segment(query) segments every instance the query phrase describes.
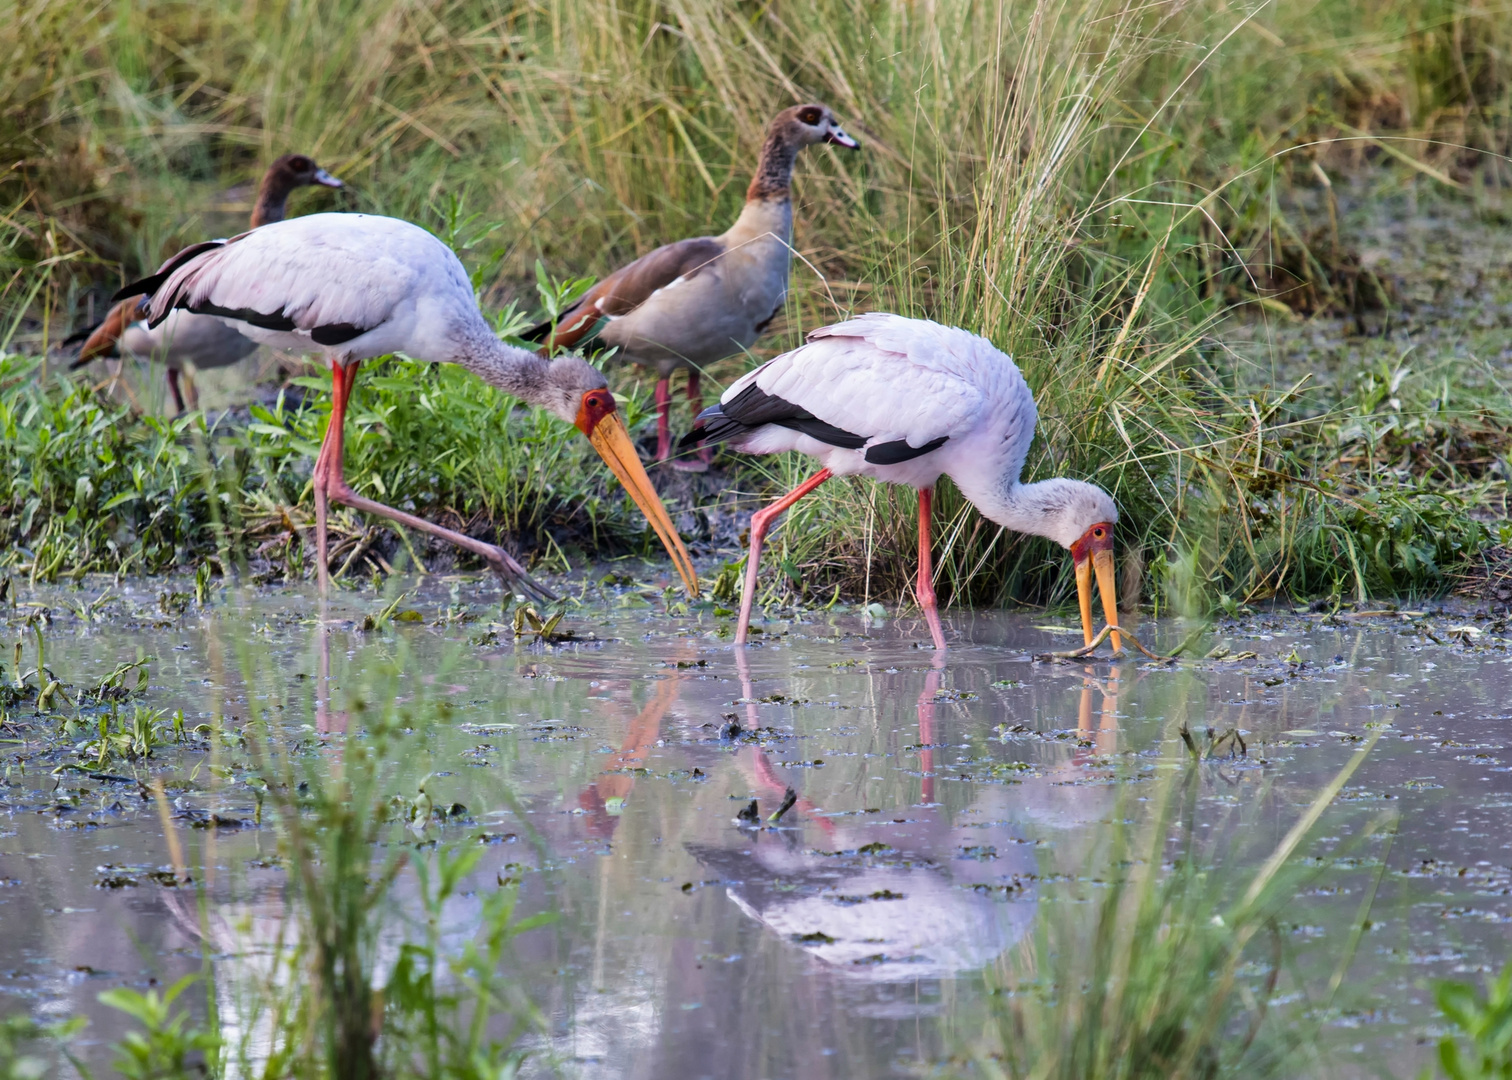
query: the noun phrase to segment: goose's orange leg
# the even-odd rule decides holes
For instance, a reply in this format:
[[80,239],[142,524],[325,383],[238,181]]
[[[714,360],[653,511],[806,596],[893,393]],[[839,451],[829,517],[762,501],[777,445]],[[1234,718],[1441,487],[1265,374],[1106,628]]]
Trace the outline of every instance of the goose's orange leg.
[[[674,461],[674,467],[684,471],[700,472],[707,471],[713,457],[714,448],[706,444],[700,444],[693,458],[683,457]],[[696,368],[690,368],[687,376],[686,393],[691,414],[695,421],[702,411],[701,372]]]
[[655,389],[655,401],[657,412],[657,430],[658,434],[657,453],[657,462],[666,461],[671,455],[671,441],[669,421],[671,402],[670,377],[666,375],[657,381]]

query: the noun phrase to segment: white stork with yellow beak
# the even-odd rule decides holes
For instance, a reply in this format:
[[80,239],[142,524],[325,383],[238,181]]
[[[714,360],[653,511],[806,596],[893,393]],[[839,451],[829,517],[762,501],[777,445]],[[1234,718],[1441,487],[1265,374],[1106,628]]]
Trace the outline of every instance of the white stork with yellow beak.
[[343,473],[343,427],[352,387],[362,360],[397,352],[425,361],[455,363],[524,402],[544,408],[581,430],[637,503],[669,553],[690,595],[697,596],[697,577],[689,555],[642,466],[602,373],[572,354],[551,360],[503,343],[481,315],[466,271],[452,250],[425,229],[401,220],[376,215],[323,213],[263,226],[230,239],[195,244],[172,257],[157,273],[118,292],[115,300],[146,296],[149,326],[158,326],[176,310],[215,317],[255,341],[291,351],[323,353],[333,373],[333,409],[313,474],[320,583],[328,584],[326,521],[328,500],[393,520],[479,554],[506,579],[551,597],[510,554],[500,548],[360,495],[346,484]]
[[[919,566],[916,591],[937,649],[946,648],[931,580],[930,512],[934,483],[946,474],[985,517],[1009,529],[1054,540],[1072,552],[1086,642],[1092,641],[1091,578],[1095,572],[1107,620],[1117,626],[1112,543],[1118,512],[1110,495],[1095,485],[1065,477],[1024,484],[1020,479],[1038,418],[1033,396],[1014,361],[983,338],[957,328],[885,313],[872,313],[810,333],[804,346],[777,357],[733,383],[717,404],[704,411],[684,443],[728,442],[737,450],[761,455],[795,450],[818,459],[822,468],[792,492],[754,515],[736,643],[746,643],[763,540],[775,517],[832,476],[857,475],[914,487],[919,493]],[[1122,647],[1116,631],[1112,636],[1115,651]]]

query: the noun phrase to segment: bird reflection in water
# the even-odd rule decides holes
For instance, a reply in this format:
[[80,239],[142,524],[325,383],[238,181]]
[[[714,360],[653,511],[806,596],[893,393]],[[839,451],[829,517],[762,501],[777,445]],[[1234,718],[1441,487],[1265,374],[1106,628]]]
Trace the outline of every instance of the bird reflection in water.
[[624,808],[636,784],[636,769],[642,768],[647,755],[660,739],[663,719],[676,701],[682,679],[676,675],[658,682],[652,697],[628,725],[619,751],[610,756],[604,769],[579,793],[578,804],[587,816],[585,828],[592,837],[605,840],[612,838]]
[[[1037,860],[1015,818],[1014,786],[984,784],[968,808],[952,814],[935,800],[936,703],[944,663],[941,657],[928,672],[916,705],[921,779],[917,804],[871,814],[831,816],[801,796],[778,827],[745,828],[733,842],[720,846],[690,843],[685,847],[725,882],[727,895],[745,915],[834,970],[868,981],[897,981],[943,977],[985,966],[1021,939],[1030,927],[1037,905]],[[759,794],[775,806],[788,787],[759,744],[741,748],[739,758]],[[746,702],[753,701],[748,661],[737,651]]]

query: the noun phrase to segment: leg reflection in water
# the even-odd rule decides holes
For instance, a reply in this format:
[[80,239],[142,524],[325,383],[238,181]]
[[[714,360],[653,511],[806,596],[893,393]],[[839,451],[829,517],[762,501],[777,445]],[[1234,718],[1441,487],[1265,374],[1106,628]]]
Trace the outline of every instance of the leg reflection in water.
[[[828,968],[868,981],[904,981],[942,977],[984,966],[1022,938],[1034,918],[1037,897],[1034,852],[1013,821],[1012,787],[986,786],[966,809],[953,815],[937,802],[934,752],[937,736],[936,700],[945,671],[941,655],[926,674],[923,690],[913,702],[920,749],[918,801],[869,814],[818,807],[801,796],[777,827],[733,828],[727,845],[686,843],[687,849],[725,882],[727,894],[743,913]],[[740,761],[765,809],[774,808],[789,785],[758,744],[740,749]],[[736,652],[745,700],[754,700],[748,661]]]

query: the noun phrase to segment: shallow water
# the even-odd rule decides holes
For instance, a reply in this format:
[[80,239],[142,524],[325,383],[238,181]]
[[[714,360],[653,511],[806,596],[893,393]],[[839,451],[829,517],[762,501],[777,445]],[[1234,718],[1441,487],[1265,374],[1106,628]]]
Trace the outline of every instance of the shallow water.
[[[1505,962],[1512,914],[1511,643],[1496,624],[1459,617],[1275,615],[1213,628],[1196,655],[1225,644],[1231,658],[1177,663],[1036,664],[1030,656],[1076,643],[1044,615],[961,614],[948,622],[954,648],[938,667],[913,620],[866,625],[854,610],[769,623],[743,669],[713,611],[668,617],[655,589],[624,588],[566,618],[581,641],[551,647],[511,643],[489,583],[429,579],[402,606],[424,617],[363,633],[359,620],[385,606],[377,594],[340,593],[325,611],[304,591],[219,591],[208,609],[165,614],[158,581],[123,587],[87,621],[66,610],[105,586],[22,595],[49,608],[46,666],[77,685],[145,653],[155,657],[143,702],[228,733],[157,752],[152,771],[170,765],[171,828],[210,906],[202,923],[193,890],[149,876],[172,865],[160,809],[133,784],[52,769],[76,756],[16,729],[0,731],[7,768],[0,801],[0,1011],[92,1018],[80,1052],[98,1064],[126,1026],[95,995],[200,970],[207,932],[217,986],[233,982],[286,914],[274,829],[253,827],[252,754],[233,737],[254,712],[266,711],[316,768],[339,761],[352,700],[394,695],[417,733],[390,778],[395,796],[413,797],[422,778],[436,805],[465,804],[465,820],[429,829],[430,841],[491,837],[474,888],[519,881],[522,911],[556,910],[558,921],[521,937],[512,965],[548,1019],[532,1067],[591,1077],[836,1077],[912,1075],[970,1047],[993,978],[1021,966],[1050,922],[1076,918],[1107,882],[1111,821],[1137,822],[1152,784],[1182,765],[1178,727],[1241,730],[1248,755],[1202,763],[1194,831],[1202,856],[1243,881],[1335,774],[1379,730],[1380,738],[1305,847],[1313,873],[1282,917],[1290,966],[1280,993],[1296,1016],[1318,1003],[1371,882],[1381,878],[1365,938],[1325,1024],[1334,1072],[1410,1075],[1429,1059],[1435,1034],[1427,980],[1490,970]],[[774,828],[741,827],[735,817],[754,798],[768,817],[791,785],[798,801]],[[1174,647],[1185,627],[1145,623],[1140,637],[1158,649]],[[458,934],[477,913],[471,893],[447,909]],[[11,634],[33,646],[25,605],[11,610]]]

